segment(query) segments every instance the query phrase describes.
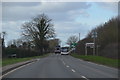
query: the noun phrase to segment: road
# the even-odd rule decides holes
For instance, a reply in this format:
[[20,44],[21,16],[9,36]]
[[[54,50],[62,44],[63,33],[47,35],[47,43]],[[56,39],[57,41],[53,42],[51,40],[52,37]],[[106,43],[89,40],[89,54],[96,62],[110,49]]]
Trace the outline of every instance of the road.
[[83,78],[87,80],[89,79],[87,78],[117,78],[118,76],[118,70],[114,68],[109,67],[101,65],[100,65],[86,61],[81,60],[73,57],[69,55],[63,55],[55,54],[51,54],[50,56],[43,58],[42,58],[35,62],[22,67],[15,70],[14,70],[8,74],[3,77],[4,78]]

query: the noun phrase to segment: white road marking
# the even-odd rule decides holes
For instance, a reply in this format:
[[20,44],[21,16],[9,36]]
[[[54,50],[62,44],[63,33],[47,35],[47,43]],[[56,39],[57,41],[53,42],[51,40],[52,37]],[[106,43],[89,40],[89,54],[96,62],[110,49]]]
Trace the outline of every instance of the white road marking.
[[65,64],[65,62],[63,61],[64,66]]
[[65,67],[70,67],[68,65]]
[[97,65],[107,68],[111,69],[110,68],[117,70],[118,69],[110,67],[100,64]]
[[88,63],[96,65],[97,65],[99,64],[91,63],[93,62],[88,62]]
[[30,63],[27,64],[14,69],[1,76],[0,77],[1,80],[2,78],[3,77],[19,69],[26,66],[31,64],[34,63],[34,62]]
[[84,60],[78,59],[79,61],[83,61]]
[[62,61],[64,65],[66,65],[63,59],[60,60]]
[[82,76],[82,78],[87,78],[84,76]]
[[71,68],[72,72],[76,72],[73,68],[72,70]]
[[89,62],[87,63],[93,64],[99,66],[106,67],[107,68],[111,68],[117,70],[115,68],[109,67],[104,65],[91,62]]
[[88,63],[97,65],[99,65],[91,62],[89,62]]
[[62,59],[62,61],[65,66],[65,63]]
[[90,80],[85,77],[86,76],[81,76],[81,77],[87,79],[85,80]]

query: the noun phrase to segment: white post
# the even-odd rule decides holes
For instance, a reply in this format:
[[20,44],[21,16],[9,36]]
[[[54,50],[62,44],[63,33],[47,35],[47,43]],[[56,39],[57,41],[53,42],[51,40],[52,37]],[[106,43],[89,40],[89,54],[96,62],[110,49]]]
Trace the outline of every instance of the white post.
[[80,40],[80,32],[79,34],[79,42]]
[[85,45],[85,54],[87,57],[87,45]]
[[94,46],[93,51],[93,55],[95,55],[95,36],[93,39]]
[[96,47],[96,41],[95,40],[97,36],[97,32],[95,31],[92,33],[94,46],[93,51],[93,55],[95,55],[96,49],[95,51]]

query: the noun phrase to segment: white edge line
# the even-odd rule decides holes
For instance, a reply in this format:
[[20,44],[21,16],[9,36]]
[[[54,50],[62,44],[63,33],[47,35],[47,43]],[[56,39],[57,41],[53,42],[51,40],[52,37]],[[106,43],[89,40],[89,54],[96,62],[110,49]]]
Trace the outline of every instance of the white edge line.
[[81,76],[81,77],[87,79],[85,80],[90,80],[85,77],[86,76]]
[[72,72],[76,72],[73,68],[72,70],[71,68]]
[[2,78],[3,77],[19,69],[26,66],[31,64],[34,63],[34,62],[30,63],[27,64],[14,69],[1,76],[0,77],[1,80]]
[[95,63],[91,62],[88,62],[88,63],[100,66],[107,68],[111,68],[117,70],[115,68],[107,66],[100,64]]

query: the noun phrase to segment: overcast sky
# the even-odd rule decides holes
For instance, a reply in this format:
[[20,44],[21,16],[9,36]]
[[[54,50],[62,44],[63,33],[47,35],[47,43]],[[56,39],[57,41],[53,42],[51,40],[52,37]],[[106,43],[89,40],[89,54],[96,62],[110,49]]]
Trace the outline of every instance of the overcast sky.
[[67,40],[69,36],[76,35],[77,37],[80,32],[81,36],[81,39],[83,39],[92,28],[96,27],[96,26],[108,21],[110,19],[117,16],[118,12],[118,3],[116,2],[3,2],[2,5],[2,31],[6,31],[7,33],[6,42],[11,41],[9,40],[17,39],[21,37],[21,28],[23,23],[27,21],[30,21],[31,19],[39,14],[44,13],[50,17],[53,21],[55,30],[56,30],[57,38],[60,38],[62,42],[62,45],[65,45],[66,41]]

